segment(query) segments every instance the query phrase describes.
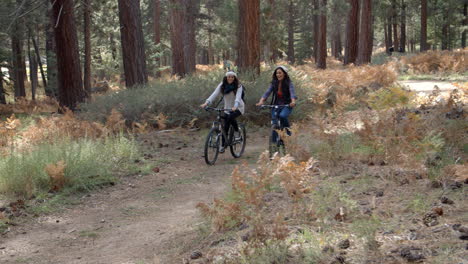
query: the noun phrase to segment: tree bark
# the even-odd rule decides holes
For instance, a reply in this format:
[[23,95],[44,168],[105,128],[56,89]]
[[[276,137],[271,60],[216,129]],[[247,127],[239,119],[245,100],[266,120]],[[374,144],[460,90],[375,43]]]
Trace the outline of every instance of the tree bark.
[[392,15],[391,20],[392,18],[393,34],[393,46],[395,50],[395,51],[399,51],[399,46],[398,33],[397,14],[398,13],[397,11],[396,0],[393,0],[391,1],[392,5]]
[[66,107],[73,111],[77,108],[78,103],[83,102],[85,97],[85,93],[83,87],[80,62],[78,42],[73,9],[74,2],[71,0],[50,0],[53,5],[53,16],[55,23],[55,36],[57,57],[58,79],[59,102],[61,106]]
[[[339,18],[335,17],[335,19],[332,19],[331,24],[333,25],[332,28],[332,33],[331,48],[332,56],[340,60],[342,59],[342,54],[341,33],[341,22]],[[337,15],[338,11],[338,7],[337,3],[334,3],[332,13]]]
[[318,54],[319,46],[318,48],[319,38],[319,14],[318,16],[319,10],[319,0],[313,0],[313,4],[314,14],[312,19],[313,21],[313,38],[314,36],[313,51],[314,61],[317,62],[318,58]]
[[146,62],[144,40],[141,21],[140,8],[140,0],[118,0],[119,10],[119,15],[121,36],[123,64],[124,68],[126,87],[130,88],[136,85],[141,85],[146,84],[148,80],[146,68]]
[[153,0],[153,38],[154,44],[159,44],[161,41],[161,23],[160,25],[161,9],[160,0]]
[[47,82],[45,74],[40,56],[39,49],[36,41],[34,37],[32,37],[32,41],[34,48],[36,57],[41,75],[43,83],[44,88],[45,90],[47,86]]
[[195,62],[196,54],[196,19],[198,15],[200,6],[200,0],[184,0],[184,6],[186,10],[185,12],[184,35],[183,33],[184,39],[184,60],[186,73],[192,73],[196,71],[196,60]]
[[288,16],[288,55],[287,61],[288,60],[290,64],[294,64],[295,62],[294,40],[295,19],[294,11],[294,4],[293,0],[289,0],[288,11],[289,15]]
[[389,52],[390,47],[388,27],[387,25],[388,25],[386,21],[384,23],[384,38],[385,46],[385,50],[388,56],[389,54],[390,56],[390,50]]
[[450,48],[450,24],[449,20],[448,7],[446,11],[445,9],[443,12],[442,34],[442,44],[441,49],[444,50],[449,50]]
[[31,97],[34,102],[36,98],[36,92],[38,84],[38,72],[37,61],[35,57],[34,50],[31,54],[31,47],[30,42],[31,44],[31,39],[33,39],[32,33],[29,29],[28,48],[28,54],[30,75],[31,91]]
[[348,19],[347,28],[346,40],[345,53],[344,64],[356,63],[358,48],[358,41],[359,15],[359,11],[360,7],[359,4],[359,0],[348,0],[351,6]]
[[[153,18],[152,16],[153,24],[153,41],[155,45],[159,45],[161,42],[161,25],[160,21],[161,15],[161,9],[160,0],[153,0]],[[160,57],[156,57],[155,59],[157,67],[161,67],[161,59]],[[156,77],[160,77],[161,75],[160,71],[158,70],[157,69],[156,76]]]
[[406,46],[406,5],[405,0],[401,0],[401,5],[402,11],[401,15],[400,34],[400,45],[399,45],[401,49],[400,51],[402,52],[406,52],[405,48]]
[[238,35],[239,33],[238,42],[238,67],[239,71],[254,70],[258,75],[260,72],[260,34],[259,30],[260,18],[260,0],[239,0],[239,20]]
[[326,36],[327,30],[327,20],[326,9],[327,1],[325,0],[320,0],[320,8],[321,12],[319,18],[319,28],[318,49],[318,54],[316,64],[318,68],[322,69],[326,69],[327,46]]
[[24,61],[22,53],[22,45],[20,37],[21,32],[19,31],[19,27],[16,23],[15,28],[16,30],[12,33],[11,42],[12,46],[13,62],[13,70],[15,93],[15,99],[21,97],[25,97],[26,95],[24,81],[25,83],[24,73],[25,75]]
[[181,77],[185,76],[187,72],[185,68],[184,45],[184,37],[183,35],[184,31],[185,11],[184,4],[183,0],[171,0],[170,16],[171,36],[172,63],[172,74],[177,75]]
[[427,42],[427,0],[421,0],[421,27],[420,46],[420,51],[423,52],[427,50],[428,49]]
[[46,26],[46,52],[47,74],[47,85],[45,89],[45,95],[54,98],[58,97],[57,61],[56,54],[56,46],[54,33],[55,21],[53,17],[52,11],[52,7],[50,3],[48,3],[47,13],[46,15],[48,19]]
[[464,16],[462,23],[464,30],[462,31],[461,44],[462,48],[464,49],[466,46],[466,35],[467,31],[466,27],[468,22],[468,4],[465,0],[465,2],[463,6],[463,18]]
[[84,89],[88,97],[91,92],[91,28],[90,30],[91,24],[91,0],[83,0],[83,12],[84,34],[84,79],[83,81],[84,85]]
[[0,104],[6,104],[5,89],[4,91],[3,80],[3,73],[0,69]]
[[372,48],[372,30],[373,26],[372,15],[372,0],[363,0],[362,3],[361,19],[359,37],[358,53],[357,60],[357,64],[360,65],[367,64],[371,62]]

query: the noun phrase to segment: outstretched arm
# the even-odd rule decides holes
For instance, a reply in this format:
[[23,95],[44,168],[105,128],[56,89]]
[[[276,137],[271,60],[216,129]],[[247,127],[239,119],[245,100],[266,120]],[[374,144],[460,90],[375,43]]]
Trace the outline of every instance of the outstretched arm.
[[221,87],[222,83],[220,83],[216,88],[214,91],[209,97],[204,104],[200,105],[200,107],[204,108],[212,103],[217,96],[221,93]]

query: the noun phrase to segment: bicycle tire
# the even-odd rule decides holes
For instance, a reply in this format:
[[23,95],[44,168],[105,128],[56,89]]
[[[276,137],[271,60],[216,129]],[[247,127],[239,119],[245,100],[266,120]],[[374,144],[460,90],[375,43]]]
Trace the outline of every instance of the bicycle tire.
[[272,127],[270,132],[268,146],[269,144],[269,157],[272,158],[275,153],[278,152],[278,145],[277,140],[274,140],[276,133],[276,139],[278,139],[279,135],[273,127]]
[[[245,149],[246,143],[246,132],[245,127],[243,124],[239,124],[239,127],[241,139],[239,142],[234,142],[233,144],[234,138],[234,130],[231,125],[229,135],[231,142],[230,147],[230,151],[233,157],[236,158],[240,158],[242,155]],[[239,151],[237,153],[236,151],[239,147]]]
[[[209,165],[214,165],[217,159],[219,152],[219,148],[220,140],[219,133],[218,129],[214,128],[211,128],[209,132],[205,142],[204,153],[205,162]],[[210,152],[213,151],[213,153]]]

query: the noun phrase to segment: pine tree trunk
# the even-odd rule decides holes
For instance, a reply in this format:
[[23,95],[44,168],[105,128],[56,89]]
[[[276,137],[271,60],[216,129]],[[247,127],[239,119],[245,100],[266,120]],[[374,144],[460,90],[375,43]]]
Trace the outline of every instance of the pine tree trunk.
[[161,41],[161,23],[160,25],[161,9],[160,0],[153,0],[153,40],[156,45],[160,43]]
[[360,9],[359,4],[359,0],[348,0],[351,6],[348,19],[347,26],[346,40],[345,53],[344,64],[356,63],[358,48],[358,44],[359,12]]
[[[152,16],[153,24],[153,41],[155,45],[156,45],[160,44],[161,40],[161,22],[160,24],[161,11],[160,0],[153,0],[153,18]],[[161,59],[160,57],[156,57],[155,59],[157,67],[160,68],[161,66]],[[156,72],[156,77],[160,77],[161,75],[160,71],[158,69]]]
[[332,56],[339,60],[343,59],[342,58],[342,54],[341,37],[341,32],[340,25],[339,23],[335,23],[333,27],[332,47]]
[[45,89],[45,94],[50,97],[57,98],[58,96],[58,84],[57,67],[56,46],[54,33],[55,21],[52,12],[52,8],[49,3],[47,13],[48,22],[46,26],[46,46],[47,80],[47,85]]
[[83,81],[84,85],[84,89],[87,95],[89,96],[91,92],[91,29],[90,31],[91,23],[91,0],[83,0],[83,8],[84,36],[84,79]]
[[442,50],[449,50],[450,42],[450,34],[449,30],[450,26],[448,10],[445,10],[443,15],[442,34]]
[[36,62],[37,60],[38,64],[42,79],[44,88],[45,90],[47,86],[47,82],[45,74],[40,56],[39,49],[36,41],[34,37],[32,37],[32,42],[33,44],[36,57]]
[[428,49],[427,42],[427,0],[421,0],[421,27],[420,46],[420,51],[423,52],[427,50]]
[[318,58],[318,54],[319,46],[318,48],[319,38],[319,14],[318,16],[319,8],[319,0],[312,0],[313,2],[313,7],[314,11],[313,12],[314,14],[312,19],[313,21],[313,39],[314,37],[313,51],[314,61],[317,62]]
[[200,0],[184,0],[184,3],[186,11],[184,30],[184,60],[186,73],[192,73],[196,71],[196,63],[195,59],[196,55],[196,19],[198,15],[200,6]]
[[465,0],[465,2],[463,6],[463,13],[464,19],[462,20],[462,24],[464,28],[464,29],[462,32],[461,43],[461,47],[464,49],[466,46],[466,34],[468,30],[467,31],[466,27],[468,23],[468,2],[467,4]]
[[388,20],[387,24],[388,38],[388,44],[390,48],[394,48],[393,43],[393,33],[392,26],[391,17],[388,17],[387,22]]
[[24,61],[22,53],[22,46],[21,41],[19,37],[20,33],[18,25],[14,25],[16,30],[12,33],[12,38],[11,45],[12,43],[13,64],[15,95],[15,99],[21,97],[25,97],[26,95],[24,81],[25,83],[24,73],[25,75]]
[[384,22],[384,38],[385,46],[385,50],[388,56],[389,54],[390,56],[390,50],[389,52],[390,47],[389,42],[389,34],[388,29],[387,22]]
[[238,67],[239,71],[244,72],[250,70],[254,70],[258,75],[260,71],[260,0],[239,0],[239,21],[238,34],[239,34],[238,41]]
[[295,62],[294,39],[295,19],[294,11],[295,12],[294,8],[294,4],[292,0],[289,0],[288,11],[288,55],[288,60],[290,64],[294,64]]
[[399,45],[401,50],[399,51],[402,52],[407,52],[405,51],[406,43],[406,5],[405,0],[401,0],[401,5],[402,11],[401,15],[400,34],[400,43]]
[[38,84],[38,71],[37,62],[35,57],[34,50],[31,54],[31,39],[33,39],[32,34],[31,36],[31,32],[29,29],[28,48],[29,69],[31,84],[31,95],[33,102],[36,98],[36,92]]
[[395,51],[399,51],[399,46],[398,33],[397,14],[398,13],[397,11],[396,0],[393,0],[391,1],[392,5],[392,16],[393,32],[393,46],[395,50]]
[[368,64],[371,60],[372,48],[372,44],[368,43],[372,40],[372,29],[373,25],[372,16],[372,0],[363,0],[362,3],[363,3],[361,13],[361,19],[359,35],[359,44],[357,62],[358,65]]
[[187,72],[185,68],[184,53],[184,25],[183,21],[185,21],[185,10],[183,0],[171,0],[170,18],[171,32],[171,39],[172,61],[172,74],[177,75],[181,77],[185,76]]
[[51,0],[52,3],[56,3],[53,6],[53,13],[54,21],[56,21],[55,34],[57,57],[59,102],[61,106],[67,107],[72,110],[75,110],[79,102],[84,102],[85,94],[83,87],[80,62],[78,42],[73,11],[74,2],[70,0]]
[[325,0],[320,0],[320,7],[321,13],[319,17],[319,28],[318,49],[318,54],[316,64],[319,69],[326,69],[327,45],[326,37],[327,29],[327,20],[326,9],[327,1]]
[[[331,48],[332,56],[340,60],[342,59],[342,55],[341,34],[341,22],[339,18],[335,17],[334,16],[335,19],[332,18],[331,22],[332,26],[332,33]],[[338,13],[338,8],[339,6],[335,3],[334,2],[332,11],[333,15]]]
[[0,69],[0,104],[6,104],[5,92],[3,84],[3,73]]
[[146,68],[146,62],[144,40],[141,21],[140,8],[140,0],[118,0],[119,8],[120,27],[122,47],[122,53],[125,76],[126,87],[130,88],[136,85],[141,85],[146,84],[148,80]]

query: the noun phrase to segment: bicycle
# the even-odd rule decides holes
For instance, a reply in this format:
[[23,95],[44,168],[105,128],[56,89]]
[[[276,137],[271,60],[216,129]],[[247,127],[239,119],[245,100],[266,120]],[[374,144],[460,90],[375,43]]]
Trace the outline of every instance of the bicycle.
[[[278,131],[282,131],[286,128],[281,124],[281,120],[277,117],[276,116],[277,122],[277,124],[274,124],[274,122],[273,117],[271,121],[271,126],[269,138],[269,151],[270,159],[277,151],[279,155],[284,156],[286,153],[286,147],[282,138],[281,139],[281,134],[283,134]],[[287,107],[290,105],[261,105],[260,108],[279,109],[284,108],[282,107]]]
[[205,162],[209,165],[214,165],[217,159],[220,149],[223,138],[225,143],[225,147],[229,146],[231,154],[235,159],[241,157],[245,149],[246,143],[246,132],[244,124],[240,123],[238,125],[238,131],[235,131],[231,125],[227,135],[226,135],[224,122],[220,119],[225,119],[225,116],[222,114],[226,111],[231,111],[231,109],[224,109],[220,108],[206,107],[205,110],[210,111],[217,111],[217,117],[215,121],[213,121],[212,126],[209,132],[205,142],[204,153]]

